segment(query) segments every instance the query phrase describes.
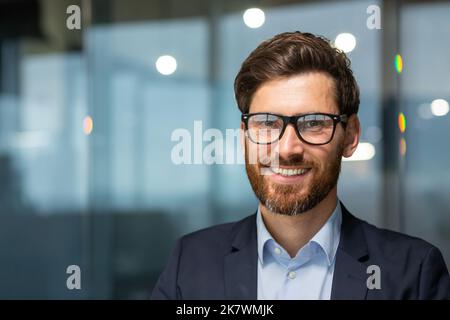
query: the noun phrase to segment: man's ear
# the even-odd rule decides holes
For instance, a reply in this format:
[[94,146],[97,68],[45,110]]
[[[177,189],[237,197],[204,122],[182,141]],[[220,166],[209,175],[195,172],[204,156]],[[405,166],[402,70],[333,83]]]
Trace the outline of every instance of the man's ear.
[[354,114],[349,117],[347,124],[345,132],[344,145],[343,156],[347,158],[352,156],[352,155],[355,151],[358,145],[361,133],[361,129],[359,120],[358,115]]
[[240,128],[240,138],[241,150],[244,158],[245,160],[245,141],[246,135],[245,130],[245,126],[244,122],[241,121]]

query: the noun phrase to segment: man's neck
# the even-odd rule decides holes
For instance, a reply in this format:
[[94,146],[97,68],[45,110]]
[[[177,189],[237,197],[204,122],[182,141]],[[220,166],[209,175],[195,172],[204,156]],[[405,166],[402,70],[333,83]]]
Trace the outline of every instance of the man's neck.
[[269,211],[264,205],[260,204],[260,209],[263,220],[266,227],[269,232],[274,239],[278,243],[288,252],[291,257],[294,257],[299,250],[320,230],[332,214],[337,204],[337,187],[335,186],[325,198],[320,203],[310,210],[295,216],[291,216],[283,215]]

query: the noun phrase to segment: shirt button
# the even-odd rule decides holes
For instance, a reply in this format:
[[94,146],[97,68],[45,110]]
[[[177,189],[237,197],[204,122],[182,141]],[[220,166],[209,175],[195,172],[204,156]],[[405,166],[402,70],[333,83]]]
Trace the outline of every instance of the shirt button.
[[289,279],[295,279],[296,275],[296,272],[292,271],[291,270],[288,274]]
[[281,249],[277,247],[275,247],[274,252],[278,255],[282,254],[281,253]]

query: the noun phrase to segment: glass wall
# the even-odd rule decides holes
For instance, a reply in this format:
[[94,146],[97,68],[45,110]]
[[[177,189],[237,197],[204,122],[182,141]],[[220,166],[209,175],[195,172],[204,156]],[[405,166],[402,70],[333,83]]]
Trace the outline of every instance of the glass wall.
[[[84,53],[80,50],[70,50],[65,40],[69,41],[70,37],[64,38],[65,29],[60,27],[58,32],[52,33],[59,22],[65,26],[65,6],[54,3],[31,1],[7,2],[0,3],[0,46],[1,50],[0,71],[0,180],[0,298],[87,298],[87,290],[68,291],[66,284],[68,266],[77,265],[83,270],[88,268],[89,253],[88,220],[88,136],[83,133],[83,119],[87,112],[87,77]],[[81,33],[69,35],[79,39]]]
[[404,57],[404,71],[402,75],[401,92],[407,125],[405,136],[406,145],[404,179],[404,230],[408,233],[421,237],[438,246],[442,250],[448,266],[450,263],[450,145],[449,141],[450,133],[449,100],[450,102],[450,60],[448,56],[450,49],[450,22],[448,18],[450,14],[450,3],[437,3],[433,4],[414,4],[405,6],[401,18],[401,46]]

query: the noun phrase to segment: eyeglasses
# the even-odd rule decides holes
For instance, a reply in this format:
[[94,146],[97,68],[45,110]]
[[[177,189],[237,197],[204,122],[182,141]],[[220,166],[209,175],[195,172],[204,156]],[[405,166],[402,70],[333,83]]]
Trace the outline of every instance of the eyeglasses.
[[308,144],[315,145],[321,145],[329,143],[333,138],[337,124],[341,122],[345,128],[347,121],[347,115],[337,115],[325,113],[316,113],[293,116],[285,116],[269,113],[250,113],[246,114],[242,114],[241,118],[245,125],[245,129],[250,140],[255,143],[267,145],[275,142],[281,139],[288,124],[293,124],[297,135],[300,140]]

